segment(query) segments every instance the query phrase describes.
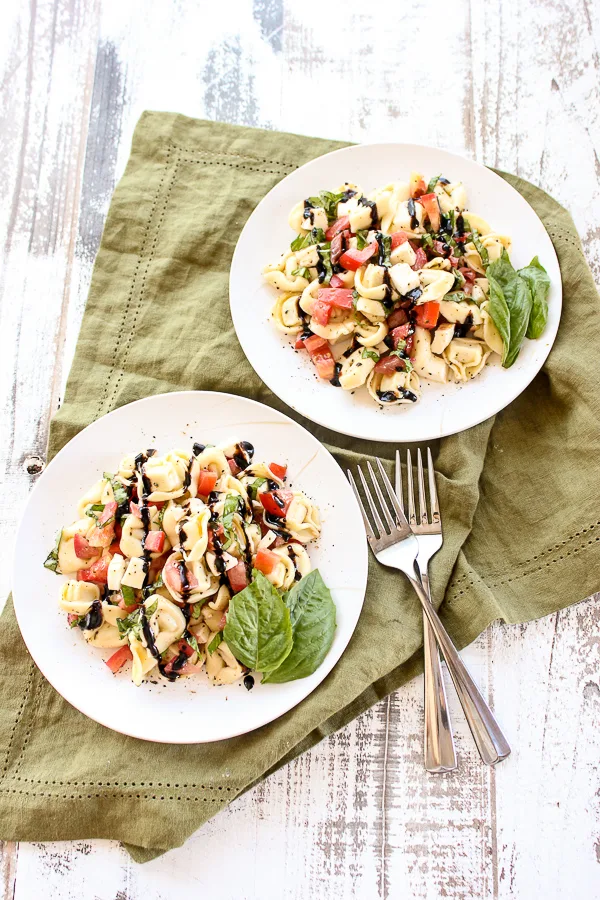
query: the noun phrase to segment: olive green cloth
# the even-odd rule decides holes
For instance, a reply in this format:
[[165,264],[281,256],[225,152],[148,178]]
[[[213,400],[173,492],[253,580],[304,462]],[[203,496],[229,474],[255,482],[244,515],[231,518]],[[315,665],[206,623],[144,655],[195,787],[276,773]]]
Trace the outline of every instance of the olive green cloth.
[[[86,425],[114,408],[151,394],[186,389],[212,389],[240,394],[271,405],[301,422],[329,448],[343,467],[375,453],[391,460],[395,447],[347,438],[303,420],[271,394],[247,363],[233,331],[228,304],[228,270],[240,229],[259,200],[286,174],[314,157],[340,147],[341,143],[190,119],[175,114],[144,113],[136,129],[130,160],[112,199],[64,402],[50,428],[50,458]],[[25,649],[9,601],[0,628],[2,671],[0,726],[3,773],[0,785],[0,838],[12,840],[111,838],[125,842],[134,859],[142,862],[183,843],[192,832],[244,791],[333,732],[413,676],[421,667],[422,626],[418,601],[400,575],[371,561],[367,596],[357,629],[343,657],[318,689],[299,706],[267,726],[229,741],[198,746],[156,745],[117,734],[88,719],[65,702],[43,678]],[[529,388],[502,413],[467,432],[442,440],[437,459],[445,541],[433,564],[434,597],[443,598],[442,617],[458,646],[469,644],[494,618],[513,624],[545,615],[590,595],[599,586],[600,538],[596,477],[600,440],[600,395],[596,388],[600,325],[598,296],[569,214],[543,191],[511,175],[502,175],[535,209],[548,229],[561,263],[565,305],[558,337],[546,365]]]

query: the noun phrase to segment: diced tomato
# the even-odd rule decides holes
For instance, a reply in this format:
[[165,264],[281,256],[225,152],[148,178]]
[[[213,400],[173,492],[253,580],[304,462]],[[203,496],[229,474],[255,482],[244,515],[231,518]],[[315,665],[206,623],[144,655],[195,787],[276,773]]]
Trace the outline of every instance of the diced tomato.
[[111,556],[112,556],[117,553],[121,554],[120,544],[119,540],[115,540],[110,546],[109,548],[109,552]]
[[150,531],[146,536],[144,543],[144,549],[153,552],[163,553],[162,552],[165,540],[165,532],[161,530],[154,531]]
[[207,496],[213,491],[218,478],[217,473],[210,470],[201,469],[199,475],[197,493],[202,496]]
[[219,524],[216,529],[209,527],[208,530],[208,549],[214,551],[215,547],[214,538],[216,537],[218,541],[223,545],[226,541],[226,535],[223,526]]
[[74,547],[75,555],[80,559],[88,559],[99,556],[101,553],[101,548],[97,547],[92,547],[86,538],[81,535],[76,533],[74,536]]
[[259,493],[258,498],[266,512],[278,517],[284,518],[286,515],[293,498],[292,491],[284,489],[277,489],[279,490],[269,492]]
[[133,659],[133,655],[129,646],[122,646],[113,654],[110,657],[105,663],[109,668],[113,674],[116,674],[125,663],[126,662]]
[[131,501],[130,504],[130,514],[134,516],[139,519],[141,519],[141,510],[139,505]]
[[87,569],[81,569],[77,571],[77,580],[99,584],[107,584],[107,575],[111,558],[110,554],[102,557],[95,562]]
[[414,333],[407,336],[406,343],[405,352],[407,356],[411,357],[413,352],[414,346],[414,337],[415,337]]
[[377,241],[374,241],[360,251],[356,249],[350,249],[344,252],[340,258],[339,262],[345,269],[355,271],[365,264],[377,251],[378,247]]
[[410,179],[410,195],[414,200],[426,193],[427,187],[422,175],[412,172]]
[[433,231],[437,233],[439,231],[440,223],[440,211],[439,202],[436,194],[432,192],[432,193],[422,195],[418,198],[418,202],[423,206],[431,224]]
[[408,337],[411,329],[411,325],[407,323],[392,330],[390,333],[393,343],[394,349],[397,349],[398,344],[401,340],[405,342]]
[[456,257],[452,255],[448,257],[452,267],[454,268],[458,267],[459,262],[459,258]]
[[119,522],[115,522],[115,538],[118,542],[119,541],[122,535],[122,526]]
[[415,261],[412,266],[413,270],[417,271],[423,268],[423,267],[427,262],[427,257],[425,252],[420,246],[416,251],[416,256]]
[[388,327],[391,329],[404,325],[408,320],[408,315],[404,309],[398,309],[393,311],[390,315],[387,320]]
[[328,325],[332,310],[331,303],[317,297],[312,306],[311,317],[320,325],[324,326]]
[[330,247],[330,258],[332,266],[337,265],[341,256],[344,251],[345,247],[344,239],[347,233],[347,232],[337,234],[332,240]]
[[286,543],[284,539],[284,538],[279,535],[277,535],[273,544],[274,547],[277,548],[282,546]]
[[67,617],[68,623],[71,626],[79,617],[77,614],[73,613],[69,613]]
[[219,621],[219,631],[222,631],[225,627],[227,623],[227,613],[225,612],[224,611]]
[[265,575],[269,575],[273,570],[277,564],[281,561],[278,555],[267,549],[262,548],[257,551],[254,563],[255,567]]
[[344,288],[344,282],[337,274],[333,274],[330,280],[330,286],[333,288]]
[[281,465],[276,463],[270,462],[269,467],[270,471],[274,474],[276,478],[285,479],[287,471],[287,465]]
[[[176,558],[176,554],[171,554],[168,558],[163,569],[163,579],[168,588],[176,595],[182,595],[184,588],[184,583],[180,567],[185,565],[180,558]],[[186,568],[185,575],[187,590],[192,591],[198,587],[198,581],[190,570]]]
[[318,301],[324,301],[334,307],[347,310],[352,309],[352,296],[353,292],[351,289],[339,288],[324,288],[317,291],[317,297]]
[[462,287],[461,289],[467,296],[471,296],[472,295],[473,287],[474,286],[472,282],[466,281]]
[[167,501],[154,501],[148,500],[147,503],[148,506],[153,506],[157,508],[158,510],[162,509],[166,502]]
[[470,268],[465,267],[460,269],[460,274],[464,277],[466,281],[473,283],[477,277],[480,277],[477,272]]
[[307,338],[304,343],[305,347],[311,356],[314,353],[329,347],[327,340],[315,334]]
[[94,547],[107,548],[113,541],[115,534],[115,517],[118,505],[114,500],[104,505],[104,510],[97,520],[98,524],[91,532],[88,539],[90,544]]
[[426,329],[432,329],[436,327],[439,316],[440,308],[439,302],[435,301],[428,301],[426,303],[416,306],[413,311],[415,321],[417,325]]
[[391,249],[394,250],[395,248],[408,241],[408,237],[404,231],[399,231],[391,234]]
[[325,235],[327,241],[332,241],[335,236],[343,231],[350,230],[349,216],[342,216],[334,221],[330,227],[326,230]]
[[235,476],[241,471],[241,469],[233,458],[227,459],[231,472],[232,475]]
[[138,604],[139,603],[135,602],[128,604],[121,594],[121,598],[119,601],[118,606],[128,614],[138,608]]
[[335,369],[335,361],[328,342],[324,339],[317,335],[313,335],[305,341],[305,346],[308,351],[320,377],[329,380],[334,377]]
[[191,645],[184,639],[178,642],[178,647],[179,651],[184,653],[188,658],[192,656],[195,651]]
[[379,359],[375,366],[374,371],[380,374],[390,374],[399,370],[403,370],[405,367],[404,361],[395,355],[389,355]]
[[232,591],[236,593],[244,589],[248,584],[248,580],[245,564],[241,561],[235,566],[227,570],[226,574]]
[[302,350],[306,349],[305,344],[305,338],[303,338],[300,334],[296,339],[294,346],[294,349],[298,350]]
[[189,675],[203,672],[203,664],[194,664],[187,662],[178,670],[180,675]]

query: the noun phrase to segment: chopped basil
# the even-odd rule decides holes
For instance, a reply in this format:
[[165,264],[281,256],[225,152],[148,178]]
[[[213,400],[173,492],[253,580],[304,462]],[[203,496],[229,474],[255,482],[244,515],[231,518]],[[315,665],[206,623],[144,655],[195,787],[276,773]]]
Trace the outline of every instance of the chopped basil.
[[361,356],[363,358],[368,358],[372,360],[376,363],[380,360],[380,355],[375,351],[369,348],[365,347],[362,351]]
[[233,526],[233,521],[234,515],[240,511],[240,497],[236,494],[229,494],[225,499],[223,509],[222,520],[223,526],[227,539],[223,546],[223,550],[227,550],[232,544],[234,539]]
[[202,607],[212,598],[208,597],[204,599],[195,603],[192,607],[191,618],[194,619],[198,619],[200,616]]
[[[126,636],[141,640],[142,634],[142,609],[138,608],[127,616],[116,620],[120,637]],[[151,615],[149,609],[145,611]]]
[[422,244],[430,248],[434,247],[433,246],[433,239],[430,233],[424,233],[421,237]]
[[363,250],[368,244],[368,229],[356,231],[357,243],[357,250]]
[[153,583],[143,588],[142,591],[143,598],[146,599],[151,596],[160,588],[164,586],[164,583],[162,577],[162,571]]
[[129,586],[125,585],[121,585],[121,593],[124,601],[129,605],[135,602],[135,592],[133,588]]
[[430,193],[433,192],[436,185],[440,179],[442,175],[438,175],[430,179],[429,183],[428,181],[427,189],[426,193]]
[[93,504],[86,509],[86,515],[97,520],[98,518],[98,513],[102,513],[104,510],[104,504]]
[[[406,345],[406,341],[401,341],[398,346],[396,349],[390,352],[389,356],[396,356],[404,362],[404,368],[407,373],[412,371],[413,367],[412,363],[409,358],[404,355],[404,348]],[[404,345],[401,349],[400,343]]]
[[186,632],[185,639],[189,645],[193,648],[198,655],[200,655],[200,649],[196,638],[191,632]]
[[218,632],[214,637],[207,647],[208,652],[212,655],[216,650],[223,640],[222,632]]
[[454,291],[451,293],[447,294],[445,299],[451,300],[459,302],[465,301],[470,299],[465,292],[461,291]]
[[377,233],[377,240],[379,252],[377,259],[377,264],[389,267],[391,266],[391,261],[390,257],[391,251],[391,235],[387,235],[380,232]]
[[487,249],[483,246],[481,242],[479,233],[475,229],[472,232],[472,240],[478,252],[482,262],[484,269],[489,265],[489,255]]
[[331,256],[330,243],[326,243],[319,246],[318,253],[321,265],[318,267],[319,271],[319,282],[323,284],[329,284],[333,274],[333,269],[331,261]]
[[166,504],[159,509],[156,521],[160,528],[162,528],[162,525],[165,513],[166,508]]
[[341,193],[334,193],[327,191],[323,191],[319,196],[315,196],[308,198],[308,203],[314,207],[321,207],[326,211],[329,223],[337,219],[337,205],[342,200],[343,194]]
[[252,500],[257,500],[258,490],[266,483],[267,479],[262,477],[257,477],[248,487],[249,492]]
[[304,249],[307,247],[324,242],[326,239],[323,230],[319,228],[314,228],[304,234],[300,234],[291,242],[290,247],[293,251]]
[[78,616],[71,620],[70,623],[70,628],[80,627],[81,623],[85,620],[87,614],[83,614],[83,615]]
[[310,268],[306,267],[299,267],[292,271],[292,276],[299,276],[304,278],[310,281],[312,277],[310,270]]
[[129,495],[124,485],[110,473],[104,472],[103,477],[109,481],[113,490],[114,498],[120,508],[122,506],[129,502]]
[[58,553],[60,544],[62,537],[62,528],[57,534],[54,548],[51,550],[43,564],[48,569],[58,574],[62,574],[58,564]]

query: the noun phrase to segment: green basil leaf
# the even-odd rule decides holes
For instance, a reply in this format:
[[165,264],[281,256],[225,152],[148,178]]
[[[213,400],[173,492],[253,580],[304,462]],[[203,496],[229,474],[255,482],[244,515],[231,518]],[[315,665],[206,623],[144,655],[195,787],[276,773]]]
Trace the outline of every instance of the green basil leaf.
[[312,277],[311,273],[309,268],[305,267],[299,267],[292,271],[292,276],[299,276],[304,278],[310,281]]
[[430,179],[428,183],[426,193],[430,193],[433,192],[435,187],[439,180],[441,176],[441,174]]
[[489,265],[489,255],[487,249],[483,246],[481,242],[479,233],[475,229],[472,232],[472,240],[481,259],[484,269]]
[[318,254],[323,267],[325,271],[325,277],[321,283],[328,285],[333,274],[333,269],[331,261],[331,255],[330,244],[326,244],[318,247]]
[[342,199],[342,193],[334,193],[327,191],[322,191],[318,197],[313,197],[309,198],[309,202],[316,207],[321,206],[325,211],[330,223],[337,219],[337,205]]
[[62,529],[60,529],[57,534],[54,548],[51,550],[43,564],[48,569],[58,574],[62,574],[58,562],[58,553],[60,544],[62,537]]
[[365,347],[362,351],[361,356],[363,358],[367,358],[372,359],[376,363],[380,360],[380,355],[375,351],[369,348]]
[[86,617],[87,614],[83,614],[71,620],[69,627],[72,628],[79,627],[80,625]]
[[422,245],[424,245],[430,248],[434,247],[433,246],[433,239],[430,233],[424,233],[424,234],[419,237],[421,237]]
[[368,244],[368,229],[356,231],[357,243],[357,250],[363,250]]
[[519,277],[510,262],[507,252],[503,249],[502,256],[487,267],[487,275],[490,286],[490,300],[488,310],[502,338],[504,347],[502,365],[508,369],[517,358],[526,333],[532,306],[532,297],[527,281]]
[[304,233],[299,234],[291,243],[290,248],[294,251],[300,250],[309,246],[326,241],[324,231],[320,228],[314,228]]
[[536,339],[541,336],[546,326],[548,315],[548,304],[547,300],[550,288],[550,280],[546,271],[540,263],[536,255],[527,267],[518,270],[518,275],[527,282],[532,296],[532,307],[526,334],[526,338]]
[[120,589],[123,599],[127,604],[127,605],[131,605],[131,603],[135,602],[135,593],[133,588],[122,584]]
[[127,616],[116,620],[119,633],[122,636],[131,636],[139,640],[141,639],[142,633],[141,608],[138,608]]
[[258,493],[261,487],[266,483],[267,479],[262,477],[257,477],[248,487],[252,500],[257,500]]
[[162,577],[162,570],[156,579],[152,584],[148,585],[142,589],[142,594],[144,599],[146,599],[150,596],[156,593],[158,589],[164,586],[164,583]]
[[208,597],[204,599],[193,604],[191,612],[191,619],[198,619],[200,616],[202,608],[212,597]]
[[158,608],[158,599],[155,599],[154,601],[145,606],[145,611],[148,618],[154,614]]
[[188,644],[200,655],[200,649],[196,637],[190,632],[186,632],[184,637]]
[[218,632],[210,642],[207,647],[208,652],[212,655],[218,647],[223,641],[223,632]]
[[121,506],[129,502],[129,498],[128,493],[123,484],[110,473],[104,472],[103,477],[110,482],[113,490],[114,498],[118,505]]
[[254,569],[252,582],[240,592],[232,596],[223,636],[235,657],[251,669],[266,674],[278,668],[291,651],[293,641],[289,610],[278,592],[262,573]]
[[332,644],[336,626],[336,615],[335,604],[317,568],[311,572],[294,585],[284,598],[289,611],[294,647],[277,669],[263,677],[262,682],[281,683],[303,678],[315,672],[325,658]]

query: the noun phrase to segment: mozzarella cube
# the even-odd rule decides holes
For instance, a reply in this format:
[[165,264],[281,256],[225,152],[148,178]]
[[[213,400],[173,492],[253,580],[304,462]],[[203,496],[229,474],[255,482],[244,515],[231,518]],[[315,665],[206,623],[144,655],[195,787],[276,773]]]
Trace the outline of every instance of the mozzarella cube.
[[399,263],[392,266],[389,271],[391,280],[393,285],[400,295],[405,295],[416,288],[420,287],[420,282],[418,274],[406,263]]
[[302,229],[307,231],[313,228],[320,228],[324,230],[328,229],[328,217],[323,207],[315,207],[310,209],[308,217],[302,219]]
[[126,572],[121,580],[121,584],[136,589],[140,589],[143,587],[146,575],[145,564],[145,559],[138,557],[132,557],[129,561]]
[[362,204],[358,204],[355,208],[349,211],[349,221],[351,231],[355,233],[360,230],[369,229],[372,225],[371,207]]
[[319,260],[317,245],[312,245],[297,251],[295,255],[299,267],[308,267],[306,268],[314,267],[318,264]]
[[110,591],[117,591],[120,589],[121,583],[125,570],[125,561],[123,556],[117,553],[112,558],[108,568],[107,579],[107,586]]
[[397,246],[391,253],[390,258],[392,265],[399,263],[405,263],[411,266],[414,264],[416,258],[416,254],[409,242],[407,241]]

